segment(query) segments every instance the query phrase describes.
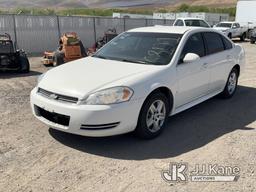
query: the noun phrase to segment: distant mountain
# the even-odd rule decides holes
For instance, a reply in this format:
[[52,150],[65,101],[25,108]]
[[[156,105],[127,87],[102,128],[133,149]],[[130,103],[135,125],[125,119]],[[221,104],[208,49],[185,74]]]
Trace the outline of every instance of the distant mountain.
[[25,7],[29,7],[52,8],[56,7],[61,8],[91,7],[108,8],[120,8],[137,7],[141,7],[146,6],[144,7],[153,6],[174,6],[178,5],[182,3],[186,3],[192,5],[198,5],[227,6],[233,6],[235,5],[237,1],[235,0],[0,0],[0,8],[8,8]]

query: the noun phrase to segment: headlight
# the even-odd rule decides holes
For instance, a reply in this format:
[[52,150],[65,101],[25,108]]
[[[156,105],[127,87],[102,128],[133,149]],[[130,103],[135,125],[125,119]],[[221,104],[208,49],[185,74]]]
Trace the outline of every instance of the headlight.
[[123,102],[129,101],[133,94],[133,90],[131,88],[127,87],[115,87],[111,88],[103,90],[93,93],[87,97],[83,103],[83,104],[90,105],[102,105],[115,104]]
[[40,75],[39,75],[37,79],[37,84],[39,84],[43,77],[44,77],[45,73],[44,73]]

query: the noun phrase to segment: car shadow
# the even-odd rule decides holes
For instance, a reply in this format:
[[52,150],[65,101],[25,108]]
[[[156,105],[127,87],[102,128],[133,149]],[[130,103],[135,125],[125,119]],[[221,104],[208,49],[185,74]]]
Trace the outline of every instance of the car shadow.
[[61,143],[67,146],[81,151],[87,153],[112,158],[130,160],[142,160],[155,158],[157,159],[174,157],[201,147],[206,145],[218,138],[228,133],[238,130],[249,131],[254,129],[247,127],[248,125],[256,120],[256,100],[256,88],[239,86],[237,92],[233,98],[228,100],[220,99],[216,97],[194,107],[188,110],[169,118],[166,129],[164,131],[160,136],[152,140],[141,140],[135,137],[132,133],[124,135],[111,137],[99,138],[91,138],[69,134],[52,129],[48,129],[51,136]]
[[250,41],[250,39],[246,39],[243,41],[240,40],[240,38],[235,38],[231,40],[235,43],[245,44],[243,43],[249,43]]
[[7,79],[21,77],[37,76],[41,74],[43,74],[37,71],[31,71],[28,73],[23,73],[8,71],[0,71],[0,79]]

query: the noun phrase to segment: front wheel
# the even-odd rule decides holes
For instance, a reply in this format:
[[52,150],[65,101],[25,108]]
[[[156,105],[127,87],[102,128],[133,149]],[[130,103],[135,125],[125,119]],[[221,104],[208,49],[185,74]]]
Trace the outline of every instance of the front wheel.
[[235,93],[237,88],[238,78],[238,70],[235,68],[233,68],[229,75],[224,91],[221,93],[221,97],[224,98],[231,98]]
[[169,108],[169,104],[168,100],[164,94],[160,93],[155,93],[148,98],[143,105],[140,113],[138,123],[135,132],[138,137],[145,139],[150,139],[154,138],[159,135],[162,131],[166,123],[169,113],[170,109]]

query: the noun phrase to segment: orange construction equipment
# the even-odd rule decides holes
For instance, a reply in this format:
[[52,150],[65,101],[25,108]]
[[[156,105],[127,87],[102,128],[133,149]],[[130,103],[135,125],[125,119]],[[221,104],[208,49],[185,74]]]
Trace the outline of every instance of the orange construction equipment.
[[66,62],[72,61],[87,56],[85,49],[81,41],[75,32],[68,32],[70,33],[66,33],[60,38],[59,45],[59,46],[57,50],[53,52],[44,52],[44,56],[42,62],[45,65],[50,65],[57,66],[62,64]]

